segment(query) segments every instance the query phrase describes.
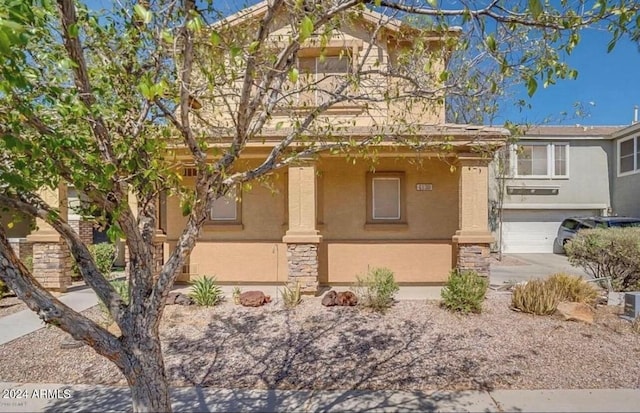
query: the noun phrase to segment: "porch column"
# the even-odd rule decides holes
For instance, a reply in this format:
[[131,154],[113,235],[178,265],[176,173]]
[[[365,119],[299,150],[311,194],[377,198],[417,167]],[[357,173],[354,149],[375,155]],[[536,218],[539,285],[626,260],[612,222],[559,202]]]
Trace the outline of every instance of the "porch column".
[[457,269],[476,270],[480,275],[489,276],[490,245],[494,240],[488,226],[488,167],[489,159],[478,156],[469,155],[463,156],[461,155],[457,166],[459,170],[459,224],[458,229],[452,239]]
[[287,246],[288,276],[289,283],[294,284],[299,281],[303,293],[317,293],[319,283],[318,274],[319,261],[318,256],[318,247],[322,237],[316,229],[316,169],[314,165],[306,165],[304,166],[290,166],[288,170],[288,205],[289,227],[283,239]]
[[[67,244],[54,228],[39,217],[36,221],[37,230],[26,237],[27,241],[32,245],[33,253],[33,275],[40,284],[48,290],[65,292],[71,284],[71,256]],[[66,221],[68,216],[67,199],[67,186],[61,182],[57,189],[43,188],[39,191],[40,197],[50,206],[58,209],[61,218]]]

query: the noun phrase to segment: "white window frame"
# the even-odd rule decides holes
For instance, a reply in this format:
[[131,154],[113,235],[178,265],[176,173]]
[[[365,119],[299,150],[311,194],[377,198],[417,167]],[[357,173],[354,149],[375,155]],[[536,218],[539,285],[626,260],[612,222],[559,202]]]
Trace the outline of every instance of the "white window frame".
[[[631,136],[627,138],[621,139],[617,141],[617,153],[616,157],[617,169],[617,176],[625,176],[640,173],[640,164],[638,161],[638,154],[640,151],[640,134],[635,136]],[[633,162],[634,166],[632,170],[627,172],[621,172],[621,144],[630,140],[633,140],[634,144],[633,149]]]
[[[371,212],[373,220],[397,221],[402,218],[401,200],[402,196],[402,182],[400,177],[386,176],[375,176],[371,178],[372,204],[372,210]],[[376,211],[376,207],[375,202],[376,199],[375,194],[375,181],[397,181],[397,207],[398,215],[395,217],[378,217],[375,215]]]
[[[570,146],[568,142],[532,142],[524,141],[519,144],[514,145],[514,149],[512,152],[512,156],[511,163],[513,171],[513,177],[521,179],[569,179],[570,163],[570,158],[569,153]],[[547,173],[544,175],[520,175],[518,171],[518,150],[519,146],[546,146],[547,166]],[[566,168],[566,174],[562,175],[556,174],[555,167],[555,146],[565,146]]]

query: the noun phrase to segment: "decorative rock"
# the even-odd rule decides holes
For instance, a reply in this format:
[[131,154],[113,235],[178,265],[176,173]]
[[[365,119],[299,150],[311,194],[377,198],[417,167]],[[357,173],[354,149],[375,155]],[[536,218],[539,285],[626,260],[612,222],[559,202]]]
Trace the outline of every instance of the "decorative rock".
[[358,300],[356,295],[352,292],[350,291],[346,291],[344,292],[339,292],[337,295],[337,299],[336,301],[337,305],[342,306],[353,306],[357,305]]
[[241,305],[251,307],[258,307],[270,302],[271,300],[270,296],[266,295],[260,291],[247,291],[240,294],[239,299]]
[[337,294],[334,290],[330,290],[323,296],[321,304],[324,306],[333,306],[337,305]]
[[193,299],[189,296],[184,294],[181,294],[176,298],[175,303],[177,305],[193,305],[194,303]]
[[322,306],[353,306],[357,305],[358,300],[356,295],[352,291],[338,292],[331,290],[326,293],[322,299]]
[[165,301],[165,304],[168,305],[172,305],[176,303],[176,299],[179,297],[180,293],[178,292],[170,292],[167,297]]
[[557,312],[563,316],[565,320],[581,321],[589,324],[593,324],[594,320],[594,312],[592,308],[588,305],[583,303],[573,302],[560,302],[557,307]]
[[167,297],[165,301],[166,305],[174,305],[172,304],[181,305],[190,305],[194,304],[194,302],[192,298],[185,294],[177,292],[170,292]]

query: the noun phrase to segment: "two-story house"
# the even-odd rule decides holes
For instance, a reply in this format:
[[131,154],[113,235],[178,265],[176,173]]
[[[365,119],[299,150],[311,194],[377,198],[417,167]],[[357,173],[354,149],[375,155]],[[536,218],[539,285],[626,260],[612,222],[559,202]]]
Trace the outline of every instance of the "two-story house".
[[[395,272],[398,283],[443,284],[453,267],[470,268],[489,274],[489,246],[494,240],[488,226],[488,166],[493,150],[503,145],[509,132],[502,128],[445,124],[444,98],[436,93],[429,99],[409,92],[401,77],[384,74],[401,69],[403,64],[417,65],[424,76],[438,79],[446,58],[446,39],[456,34],[456,30],[424,33],[397,20],[365,9],[350,14],[330,36],[309,36],[296,55],[296,72],[287,77],[281,98],[282,105],[276,107],[242,152],[234,172],[258,166],[309,112],[337,94],[349,94],[348,98],[329,107],[292,146],[293,151],[311,141],[371,142],[365,152],[325,151],[278,170],[261,182],[237,187],[215,202],[179,280],[188,281],[203,275],[215,275],[221,283],[276,283],[300,281],[305,291],[315,292],[320,284],[350,283],[372,267],[386,266]],[[208,138],[211,160],[228,147],[233,135],[229,133],[241,85],[231,83],[213,88],[194,85],[198,113],[193,122],[206,121],[208,129],[218,132]],[[157,258],[167,257],[175,247],[185,221],[178,197],[160,195]],[[266,1],[229,17],[214,27],[223,35],[258,29],[255,25],[269,9]],[[193,185],[195,172],[186,148],[179,143],[169,149],[185,185]],[[267,40],[276,49],[296,31],[286,13],[277,17]],[[66,288],[63,268],[57,281],[50,271],[47,286],[59,289]],[[242,52],[227,58],[235,66],[224,74],[243,68]],[[420,53],[403,61],[403,51],[417,48],[417,39],[421,38]],[[337,91],[357,71],[360,82]],[[222,93],[212,100],[196,94],[214,91]],[[415,60],[427,56],[430,65]],[[47,239],[31,235],[38,244]],[[204,58],[195,64],[211,64]]]
[[554,241],[560,224],[565,218],[573,216],[588,216],[632,213],[632,209],[614,206],[617,195],[615,176],[608,173],[616,152],[612,147],[612,136],[620,135],[619,126],[577,126],[543,126],[530,129],[514,144],[508,146],[506,154],[500,162],[495,161],[492,168],[490,222],[497,241],[496,249],[500,248],[507,253],[545,253],[554,251]]
[[612,156],[610,164],[610,171],[612,195],[612,204],[614,212],[619,215],[626,216],[640,217],[640,124],[637,120],[637,112],[634,124],[619,130],[612,134]]

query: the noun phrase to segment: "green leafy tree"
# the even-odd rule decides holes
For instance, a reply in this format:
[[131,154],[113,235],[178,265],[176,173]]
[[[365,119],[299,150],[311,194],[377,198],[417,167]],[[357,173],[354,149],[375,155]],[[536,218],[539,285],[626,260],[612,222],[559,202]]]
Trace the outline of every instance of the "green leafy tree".
[[[84,279],[107,308],[123,334],[119,338],[68,307],[44,290],[10,248],[5,232],[0,227],[0,278],[34,311],[113,362],[125,376],[132,390],[133,411],[171,411],[171,406],[158,329],[166,297],[194,245],[212,203],[239,184],[266,177],[275,170],[322,151],[338,151],[350,156],[370,149],[386,135],[411,136],[415,121],[399,115],[397,123],[373,131],[368,139],[353,140],[344,132],[349,125],[329,121],[323,114],[337,104],[358,103],[368,116],[376,105],[394,103],[408,107],[399,114],[441,107],[445,95],[480,92],[473,88],[500,88],[502,83],[483,79],[482,72],[457,73],[441,63],[457,50],[471,50],[471,42],[460,41],[460,33],[473,33],[477,52],[489,57],[502,76],[524,82],[532,95],[539,85],[576,75],[561,59],[579,43],[579,30],[590,25],[605,25],[612,34],[612,44],[637,27],[638,4],[632,0],[565,3],[555,9],[539,0],[508,2],[460,2],[460,8],[439,8],[435,1],[420,2],[341,0],[314,2],[303,0],[270,0],[257,18],[238,24],[235,19],[220,20],[225,13],[215,8],[218,2],[185,0],[114,2],[114,10],[98,11],[71,0],[0,1],[0,205],[46,222],[63,237]],[[314,41],[322,50],[340,28],[361,17],[368,6],[383,12],[368,23],[371,38],[377,40],[392,17],[413,14],[432,22],[429,30],[403,28],[397,42],[402,46],[392,65],[365,64],[372,53],[371,47],[352,57],[351,69],[327,79],[314,79],[297,68],[297,55],[302,46]],[[73,185],[89,206],[81,215],[108,215],[111,237],[125,237],[130,259],[129,298],[125,302],[96,266],[88,248],[61,215],[57,205],[50,205],[39,195],[42,188],[56,189],[61,185]],[[180,198],[186,222],[175,247],[155,278],[153,272],[153,237],[157,222],[156,199],[162,191]],[[237,160],[252,142],[261,142],[268,127],[277,132],[272,147],[257,166],[245,167]],[[502,36],[516,31],[531,40],[526,51],[511,49]],[[193,187],[182,184],[180,161],[194,166],[197,176]],[[268,35],[283,22],[292,26],[292,32],[274,41]],[[298,98],[305,94],[322,95],[322,101],[306,105]],[[270,124],[276,113],[290,113],[285,123]],[[400,144],[421,146],[430,142],[397,140]],[[380,88],[382,77],[398,87]],[[134,195],[138,206],[133,210],[127,199]]]

